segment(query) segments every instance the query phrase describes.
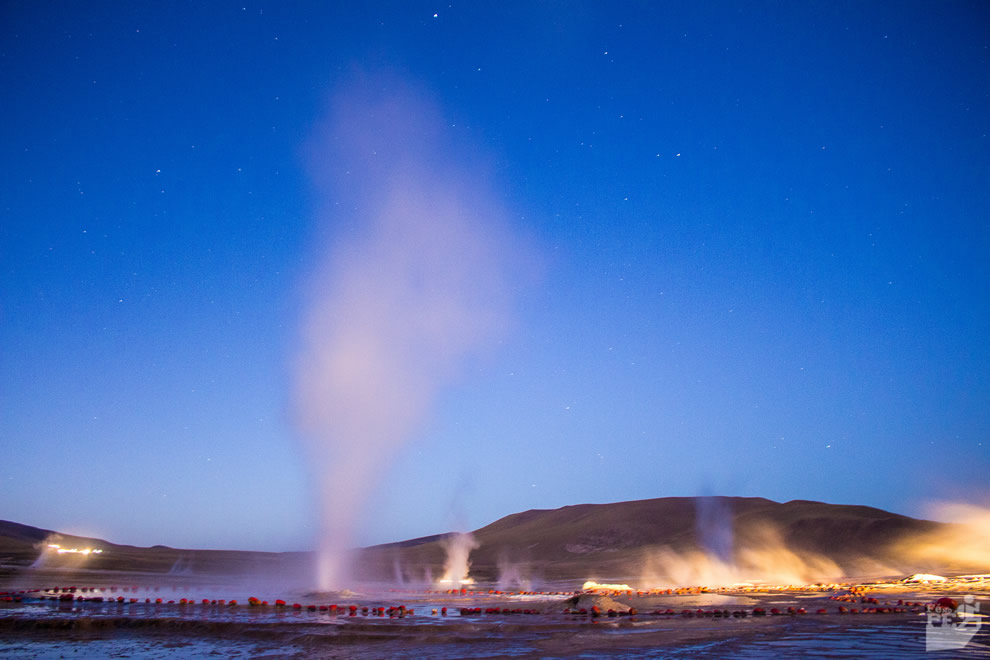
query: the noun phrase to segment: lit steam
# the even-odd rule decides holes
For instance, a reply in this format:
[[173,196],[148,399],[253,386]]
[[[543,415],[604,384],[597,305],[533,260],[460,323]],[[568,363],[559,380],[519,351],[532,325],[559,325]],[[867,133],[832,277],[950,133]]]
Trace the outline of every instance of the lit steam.
[[470,568],[470,553],[480,545],[470,533],[456,533],[449,536],[444,540],[443,545],[446,552],[446,557],[443,576],[439,582],[446,584],[469,584],[474,582],[469,576]]
[[928,506],[930,517],[950,523],[937,531],[921,534],[910,535],[900,539],[894,545],[895,552],[909,567],[925,569],[990,570],[990,508],[970,503],[954,502],[935,502]]
[[464,360],[494,345],[506,325],[510,286],[507,276],[518,267],[519,244],[507,227],[506,216],[479,164],[465,157],[445,134],[451,126],[424,96],[389,78],[353,83],[336,96],[330,118],[311,145],[310,158],[317,187],[326,202],[320,216],[320,231],[327,242],[316,258],[319,265],[313,278],[302,323],[302,346],[295,364],[294,410],[318,491],[320,510],[318,587],[339,588],[364,505],[379,475],[400,446],[422,427],[440,390],[454,379]]
[[105,551],[101,548],[87,547],[65,547],[60,543],[54,541],[64,541],[62,536],[58,534],[52,534],[47,537],[43,543],[38,546],[40,553],[36,560],[31,564],[31,568],[40,568],[52,564],[65,567],[77,567],[81,565],[92,555],[100,555]]
[[674,587],[719,585],[724,586],[745,583],[757,583],[787,585],[801,585],[830,580],[843,576],[843,570],[831,559],[805,551],[796,551],[788,547],[777,530],[769,524],[750,525],[744,535],[736,535],[734,546],[730,548],[728,556],[708,550],[694,550],[678,553],[667,547],[662,547],[648,554],[644,581],[652,587],[667,586]]

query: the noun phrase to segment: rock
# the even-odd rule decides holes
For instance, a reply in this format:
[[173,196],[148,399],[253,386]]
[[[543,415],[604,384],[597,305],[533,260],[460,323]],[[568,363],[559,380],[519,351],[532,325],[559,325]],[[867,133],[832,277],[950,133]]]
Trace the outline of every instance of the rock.
[[611,610],[618,612],[625,613],[629,611],[630,607],[607,596],[591,594],[580,594],[567,599],[561,603],[561,608],[569,608],[573,610],[586,609],[590,611],[593,607],[597,607],[604,612]]

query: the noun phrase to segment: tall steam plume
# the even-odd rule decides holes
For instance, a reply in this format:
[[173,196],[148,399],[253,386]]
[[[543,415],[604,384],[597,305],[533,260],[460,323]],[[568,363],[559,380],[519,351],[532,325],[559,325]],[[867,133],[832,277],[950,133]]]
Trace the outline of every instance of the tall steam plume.
[[346,578],[347,550],[352,546],[365,501],[391,456],[423,425],[439,392],[452,381],[464,359],[494,345],[506,327],[510,289],[508,276],[518,265],[519,245],[507,227],[506,216],[479,165],[461,151],[448,134],[454,130],[428,98],[389,77],[351,82],[336,95],[329,118],[310,145],[309,158],[318,190],[325,204],[320,214],[321,245],[301,327],[302,346],[295,365],[294,410],[318,489],[320,516],[317,581],[321,589],[339,588]]

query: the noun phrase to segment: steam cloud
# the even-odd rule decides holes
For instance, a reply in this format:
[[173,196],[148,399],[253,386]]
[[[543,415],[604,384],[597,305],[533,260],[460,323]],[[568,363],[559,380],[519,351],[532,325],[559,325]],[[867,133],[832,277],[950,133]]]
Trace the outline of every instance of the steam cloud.
[[[729,531],[730,552],[726,554],[722,543],[713,545],[710,541],[713,535],[721,537],[721,530],[729,529],[724,522],[713,526],[725,514],[699,503],[699,537],[705,549],[677,552],[666,546],[646,554],[644,582],[653,586],[728,585],[750,581],[780,584],[802,584],[837,579],[847,572],[830,558],[788,547],[777,529],[768,524],[754,524],[733,536]],[[865,556],[849,560],[859,574],[887,575],[912,573],[918,571],[936,572],[987,571],[990,567],[990,508],[964,502],[934,502],[927,507],[932,518],[951,522],[930,532],[908,533],[891,539],[889,544],[877,547],[880,557]]]
[[768,524],[754,524],[747,529],[745,534],[737,535],[728,555],[706,550],[692,550],[678,553],[665,546],[647,555],[644,583],[656,587],[669,587],[728,585],[750,582],[797,585],[836,579],[843,575],[842,569],[831,559],[804,551],[798,552],[788,547],[775,527]]
[[665,546],[647,553],[645,560],[646,573],[643,581],[652,586],[677,587],[710,585],[729,585],[753,581],[778,584],[806,584],[828,578],[838,578],[844,573],[833,560],[804,551],[797,552],[788,547],[776,527],[766,522],[752,523],[743,529],[734,529],[731,500],[719,497],[697,497],[696,502],[696,532],[701,548],[679,552]]
[[446,551],[446,556],[444,572],[441,582],[458,584],[467,582],[469,578],[470,564],[470,553],[480,546],[471,533],[456,533],[447,537],[444,542],[444,547]]
[[893,547],[912,569],[937,570],[949,569],[990,571],[990,508],[971,503],[942,501],[929,503],[928,510],[932,518],[952,522],[951,526],[933,532],[908,536],[897,541]]
[[366,499],[392,456],[423,425],[439,392],[453,381],[465,359],[493,346],[507,327],[512,275],[520,266],[521,243],[506,223],[507,215],[483,172],[485,168],[448,137],[451,125],[425,95],[387,76],[358,79],[342,88],[333,101],[329,120],[319,128],[308,153],[316,186],[325,203],[319,218],[324,241],[302,321],[302,346],[295,363],[294,414],[317,486],[320,510],[317,582],[320,589],[340,588]]

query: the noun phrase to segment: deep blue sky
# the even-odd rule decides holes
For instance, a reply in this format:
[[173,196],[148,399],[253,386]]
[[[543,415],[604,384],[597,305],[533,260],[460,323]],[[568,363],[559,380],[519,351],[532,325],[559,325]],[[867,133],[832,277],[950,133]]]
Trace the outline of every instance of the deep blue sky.
[[136,544],[281,550],[312,547],[313,491],[290,411],[290,363],[298,348],[304,285],[320,258],[318,211],[329,204],[307,171],[307,150],[335,92],[359,70],[408,80],[442,109],[446,139],[468,146],[490,163],[490,183],[539,257],[541,276],[518,291],[512,331],[485,359],[471,360],[416,436],[384,460],[360,542],[380,542],[481,525],[518,510],[674,495],[719,494],[861,503],[918,515],[925,500],[985,498],[990,455],[990,8],[982,2],[618,3],[7,3],[0,15],[0,518]]

